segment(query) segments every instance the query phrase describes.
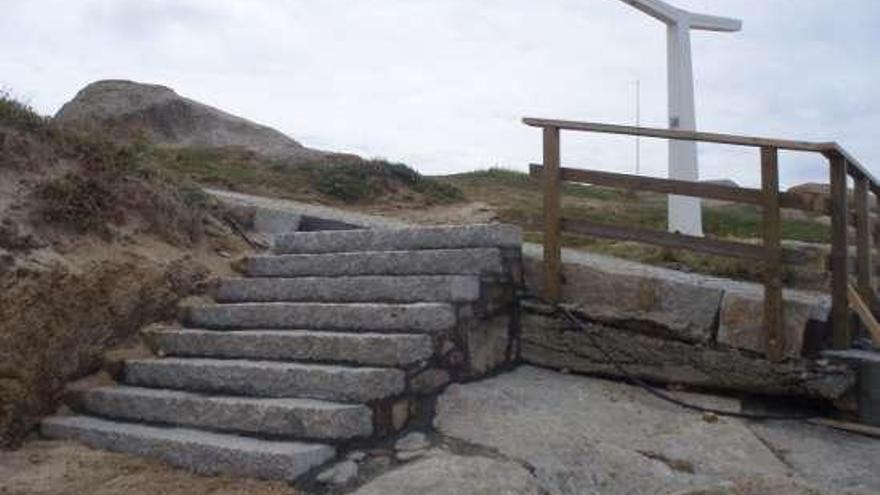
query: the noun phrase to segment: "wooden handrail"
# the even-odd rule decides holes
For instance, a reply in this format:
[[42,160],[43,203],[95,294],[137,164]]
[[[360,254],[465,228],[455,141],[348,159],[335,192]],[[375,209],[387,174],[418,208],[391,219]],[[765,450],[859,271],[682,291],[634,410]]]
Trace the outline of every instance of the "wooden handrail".
[[780,149],[823,153],[836,151],[838,147],[836,143],[830,142],[825,143],[742,136],[726,134],[699,132],[674,129],[668,129],[573,121],[532,118],[524,118],[522,123],[534,127],[551,127],[566,130],[660,138],[667,139],[704,142],[754,147],[774,147]]
[[[667,194],[696,197],[757,205],[763,205],[764,200],[762,191],[758,189],[726,186],[714,184],[656,178],[637,175],[560,167],[561,180],[614,188],[645,191]],[[798,194],[780,192],[780,207],[817,213],[828,214],[827,208],[818,207]],[[540,177],[543,171],[543,166],[538,164],[530,164],[530,176]]]
[[829,157],[836,154],[841,156],[848,162],[850,175],[860,175],[868,178],[871,183],[871,191],[876,194],[880,194],[880,182],[854,157],[844,148],[836,142],[817,142],[758,137],[657,128],[553,119],[533,118],[526,117],[521,120],[527,126],[589,132],[680,140],[753,147],[771,147],[783,150],[821,153]]
[[[876,300],[872,280],[874,270],[871,254],[872,248],[880,249],[880,236],[871,236],[876,224],[871,217],[869,193],[880,196],[880,185],[870,172],[836,142],[813,142],[666,129],[549,119],[523,118],[525,125],[542,128],[544,133],[544,165],[530,165],[531,176],[542,176],[544,200],[544,295],[552,300],[559,300],[561,292],[560,233],[566,231],[599,237],[639,242],[763,261],[765,281],[764,320],[767,333],[767,356],[774,361],[783,360],[785,347],[781,267],[786,256],[781,246],[781,207],[829,214],[831,218],[831,283],[833,340],[835,348],[850,348],[852,340],[849,318],[850,307],[857,312],[875,340],[880,328],[869,309]],[[560,163],[560,130],[629,135],[753,147],[761,149],[761,189],[755,189],[562,167]],[[616,188],[722,200],[755,205],[762,208],[762,246],[605,224],[561,217],[560,184],[563,180]],[[780,150],[818,153],[827,158],[830,166],[830,196],[826,204],[816,205],[798,195],[779,191],[779,171],[778,154]],[[857,269],[857,288],[849,287],[847,232],[851,218],[856,227]],[[849,211],[847,177],[855,179],[854,212]]]

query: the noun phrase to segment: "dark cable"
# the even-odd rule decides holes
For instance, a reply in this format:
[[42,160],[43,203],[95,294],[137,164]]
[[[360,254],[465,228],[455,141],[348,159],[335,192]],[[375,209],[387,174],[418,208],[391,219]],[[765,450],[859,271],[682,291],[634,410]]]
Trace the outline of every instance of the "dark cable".
[[657,389],[631,373],[621,364],[601,345],[580,318],[568,309],[556,303],[548,301],[537,295],[525,293],[523,297],[537,300],[554,308],[554,314],[560,314],[567,320],[578,328],[589,339],[591,343],[606,359],[615,369],[629,381],[654,396],[660,399],[686,409],[698,412],[713,414],[719,416],[761,421],[802,421],[817,417],[813,414],[795,415],[783,415],[763,414],[729,411],[696,405],[676,398]]

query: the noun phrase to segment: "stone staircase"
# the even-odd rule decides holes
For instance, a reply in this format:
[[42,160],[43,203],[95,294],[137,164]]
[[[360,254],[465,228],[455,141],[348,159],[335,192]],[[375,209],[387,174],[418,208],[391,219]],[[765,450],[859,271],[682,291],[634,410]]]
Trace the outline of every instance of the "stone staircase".
[[183,307],[180,327],[166,328],[148,333],[158,358],[127,360],[118,385],[71,393],[70,406],[77,415],[57,416],[42,422],[44,436],[79,440],[94,447],[152,457],[201,473],[225,473],[293,481],[354,446],[363,446],[406,428],[408,422],[430,413],[432,398],[449,382],[475,379],[515,360],[518,354],[518,322],[515,289],[521,277],[520,232],[514,227],[499,225],[290,233],[275,238],[275,253],[246,259],[245,278],[220,280],[214,293],[216,303]]

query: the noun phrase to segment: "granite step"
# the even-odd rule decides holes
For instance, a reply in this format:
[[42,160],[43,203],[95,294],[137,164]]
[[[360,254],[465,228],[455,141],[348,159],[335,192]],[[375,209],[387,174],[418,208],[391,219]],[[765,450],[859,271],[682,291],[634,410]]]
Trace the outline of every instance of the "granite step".
[[227,360],[200,358],[171,358],[126,360],[124,378],[127,385],[254,397],[289,398],[306,398],[353,403],[361,403],[386,398],[402,393],[405,387],[405,374],[402,370],[391,368],[362,367],[242,360]]
[[229,474],[267,479],[282,479],[292,481],[314,468],[335,457],[335,449],[329,445],[282,441],[270,441],[235,435],[214,433],[182,428],[161,427],[107,420],[83,416],[60,416],[46,419],[42,422],[41,431],[44,436],[55,439],[77,440],[91,447],[158,459],[181,468],[208,475]]
[[275,303],[249,303],[194,305],[185,308],[183,317],[187,326],[195,328],[244,330],[249,329],[266,329],[293,328],[366,332],[374,331],[431,333],[451,329],[456,324],[456,313],[452,305],[445,303],[424,303],[402,304],[370,303]]
[[370,333],[328,332],[304,330],[246,330],[233,332],[195,329],[162,328],[148,334],[157,348],[163,355],[171,356],[225,358],[288,361],[352,363],[374,366],[406,366],[430,358],[433,353],[433,344],[430,336],[423,334],[392,334]]
[[482,224],[478,225],[425,227],[402,229],[373,229],[327,232],[298,232],[277,236],[274,250],[278,253],[333,253],[359,251],[386,251],[448,249],[484,247],[519,247],[522,241],[521,230],[516,226],[499,224]]
[[467,249],[444,249],[413,251],[374,251],[313,254],[260,255],[247,258],[244,272],[251,277],[335,277],[377,275],[395,276],[400,275],[498,275],[504,273],[501,252],[496,248],[469,248]]
[[69,405],[79,412],[112,419],[164,424],[210,430],[267,436],[282,436],[314,440],[342,440],[370,436],[373,431],[371,408],[363,405],[344,404],[310,399],[286,398],[258,398],[210,396],[181,391],[123,386],[110,386],[81,391],[70,398]]
[[478,300],[480,293],[480,281],[478,276],[441,275],[437,276],[357,276],[335,277],[265,278],[228,278],[220,280],[214,293],[214,300],[225,303],[248,302],[450,302],[472,302]]

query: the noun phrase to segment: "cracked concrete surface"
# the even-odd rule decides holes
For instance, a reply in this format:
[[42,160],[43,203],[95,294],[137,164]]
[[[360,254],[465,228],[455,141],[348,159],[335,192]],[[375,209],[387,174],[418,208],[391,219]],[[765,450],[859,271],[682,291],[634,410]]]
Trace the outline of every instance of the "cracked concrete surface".
[[[424,459],[407,464],[366,484],[357,494],[372,494],[378,485],[389,494],[423,492],[420,483],[433,488],[427,493],[652,494],[866,494],[880,491],[880,441],[798,423],[753,423],[725,417],[709,423],[699,414],[684,411],[626,384],[553,372],[531,367],[522,367],[512,372],[479,382],[451,386],[438,400],[435,425],[444,442]],[[707,395],[681,394],[688,401],[723,409],[739,410],[739,400]],[[503,491],[489,491],[477,480],[483,468],[475,462],[491,464],[486,479],[497,480],[499,470],[508,472],[511,483],[498,486]],[[388,480],[405,480],[407,489],[392,489]],[[447,465],[449,477],[433,471]],[[467,466],[466,475],[458,472],[459,467]],[[458,478],[470,480],[470,484],[457,483]]]

